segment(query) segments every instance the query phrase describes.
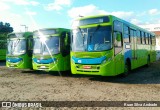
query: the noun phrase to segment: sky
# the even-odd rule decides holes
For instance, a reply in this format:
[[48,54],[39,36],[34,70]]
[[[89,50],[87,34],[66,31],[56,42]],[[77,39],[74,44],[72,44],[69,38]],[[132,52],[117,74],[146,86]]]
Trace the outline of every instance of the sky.
[[113,15],[123,19],[129,22],[133,23],[137,25],[156,24],[160,24],[160,0],[0,0],[0,21],[10,23],[12,27],[13,27],[15,32],[21,32],[25,30],[24,24],[25,25],[27,26],[29,31],[33,31],[38,29],[47,28],[71,28],[72,23],[74,19],[76,19],[80,16],[101,15]]

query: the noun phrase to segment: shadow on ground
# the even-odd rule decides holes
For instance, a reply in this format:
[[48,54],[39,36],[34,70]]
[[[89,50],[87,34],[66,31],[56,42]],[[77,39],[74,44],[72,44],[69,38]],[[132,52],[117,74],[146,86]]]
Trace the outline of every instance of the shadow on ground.
[[131,84],[160,84],[160,67],[159,69],[160,65],[159,66],[160,62],[154,62],[156,63],[152,63],[149,67],[144,66],[131,71],[131,72],[128,76],[124,77],[120,76],[121,75],[117,76],[112,76],[108,77],[100,76],[82,75],[74,75],[71,77],[78,78],[87,78],[92,81],[106,82],[115,83]]
[[[89,80],[94,81],[107,82],[116,83],[135,84],[160,84],[160,71],[147,71],[150,70],[145,68],[147,67],[143,67],[136,69],[132,71],[129,75],[125,77],[119,76],[106,77],[100,76],[86,76],[89,77]],[[87,77],[85,76],[81,76],[83,75],[77,76],[76,74],[75,78],[78,77],[76,78],[81,77]]]
[[[134,70],[126,77],[115,76],[113,77],[94,76],[88,75],[71,75],[71,72],[70,71],[62,72],[55,72],[53,71],[49,72],[43,71],[27,70],[20,69],[21,73],[32,74],[41,75],[41,76],[45,75],[58,76],[60,77],[61,76],[68,78],[67,77],[75,78],[79,79],[77,78],[84,78],[92,81],[105,82],[115,83],[132,84],[160,84],[160,71],[159,66],[160,62],[153,64],[148,68],[146,67],[142,67]],[[5,66],[5,61],[0,61],[0,67],[3,66]]]
[[119,76],[106,77],[102,76],[85,75],[71,75],[70,71],[64,72],[53,72],[37,71],[32,70],[28,71],[22,71],[22,73],[27,73],[41,75],[45,75],[47,74],[53,76],[57,76],[61,77],[62,76],[67,78],[68,77],[80,79],[83,78],[93,81],[104,82],[116,83],[129,84],[160,84],[160,71],[155,71],[149,70],[151,69],[146,67],[143,67],[136,69],[132,71],[129,75],[125,77]]
[[24,70],[26,71],[22,70],[22,73],[26,73],[29,74],[27,73],[31,74],[42,75],[44,74],[45,76],[47,74],[53,76],[59,76],[70,77],[71,76],[71,72],[69,71],[62,72],[52,71],[46,72],[48,71],[34,70]]
[[0,60],[0,66],[6,66],[6,61],[4,60]]

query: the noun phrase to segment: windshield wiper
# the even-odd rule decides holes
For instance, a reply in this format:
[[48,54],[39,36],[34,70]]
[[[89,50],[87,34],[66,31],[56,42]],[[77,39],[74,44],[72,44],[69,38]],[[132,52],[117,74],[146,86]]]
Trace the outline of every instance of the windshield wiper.
[[99,25],[98,25],[95,31],[94,32],[94,33],[98,31],[101,26]]
[[[8,54],[12,54],[13,41],[11,40],[9,40],[8,45]],[[10,46],[10,50],[9,48]]]
[[84,35],[80,27],[78,27],[79,30],[82,36],[84,37]]
[[[19,38],[16,42],[16,44],[12,43],[12,48],[13,48],[11,53],[14,54],[12,53],[16,50],[15,49],[19,43],[20,39]],[[13,46],[13,44],[14,44],[14,45]]]
[[85,34],[83,34],[80,27],[78,27],[79,30],[83,38],[83,47],[84,45],[84,40]]

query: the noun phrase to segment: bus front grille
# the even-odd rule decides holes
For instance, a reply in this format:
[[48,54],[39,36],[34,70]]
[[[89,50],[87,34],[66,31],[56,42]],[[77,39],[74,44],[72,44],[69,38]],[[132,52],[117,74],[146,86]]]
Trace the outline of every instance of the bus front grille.
[[92,73],[90,72],[95,73],[100,72],[97,70],[76,70],[79,72],[85,72]]

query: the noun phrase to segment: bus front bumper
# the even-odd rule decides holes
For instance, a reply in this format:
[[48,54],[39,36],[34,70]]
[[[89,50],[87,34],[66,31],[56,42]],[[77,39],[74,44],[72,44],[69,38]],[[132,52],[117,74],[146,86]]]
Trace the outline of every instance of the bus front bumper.
[[71,70],[72,74],[80,74],[93,75],[108,76],[114,76],[116,75],[114,71],[115,71],[114,68],[114,64],[111,60],[110,62],[106,62],[105,64],[93,65],[88,65],[76,64],[73,62],[71,62]]

